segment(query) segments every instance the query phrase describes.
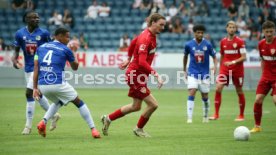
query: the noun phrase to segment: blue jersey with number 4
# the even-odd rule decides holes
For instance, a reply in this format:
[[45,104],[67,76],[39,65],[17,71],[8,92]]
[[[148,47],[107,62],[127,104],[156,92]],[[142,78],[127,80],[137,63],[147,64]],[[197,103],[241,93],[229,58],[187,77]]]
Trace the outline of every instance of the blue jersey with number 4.
[[185,49],[184,54],[186,55],[190,54],[190,61],[188,69],[188,76],[190,76],[194,77],[198,79],[203,79],[208,77],[209,75],[210,66],[209,61],[209,56],[215,57],[215,51],[210,43],[204,39],[198,44],[194,38],[193,40],[191,40],[185,44]]
[[53,42],[46,43],[40,46],[37,51],[36,53],[35,60],[38,60],[39,69],[38,84],[41,85],[46,85],[61,84],[65,82],[64,71],[65,66],[67,61],[71,62],[75,61],[75,58],[73,52],[65,45],[57,41],[53,41]]
[[46,29],[38,28],[36,28],[31,34],[28,30],[27,27],[23,27],[16,32],[15,37],[14,46],[19,47],[23,50],[25,66],[25,72],[33,72],[34,60],[34,56],[36,51],[39,46],[47,42],[51,41],[50,34]]

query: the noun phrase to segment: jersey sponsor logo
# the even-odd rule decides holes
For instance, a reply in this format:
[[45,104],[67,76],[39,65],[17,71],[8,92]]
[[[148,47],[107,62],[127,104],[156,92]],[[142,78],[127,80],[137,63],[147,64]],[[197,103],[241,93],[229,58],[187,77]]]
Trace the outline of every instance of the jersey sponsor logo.
[[195,50],[195,47],[193,47],[192,50]]
[[37,48],[37,44],[35,43],[26,43],[26,50],[28,54],[33,55],[35,54]]
[[263,56],[263,60],[270,61],[275,61],[276,59],[276,57],[270,56]]
[[238,50],[225,50],[224,53],[227,54],[238,54]]
[[195,53],[195,59],[196,63],[204,63],[204,52],[199,50],[196,50]]
[[275,49],[271,49],[271,54],[274,55],[275,53]]
[[23,40],[26,40],[26,36],[23,36]]
[[36,38],[34,38],[38,41],[41,40],[41,36],[36,36]]
[[207,49],[206,45],[205,47],[204,45],[203,50],[206,51]]
[[237,47],[237,43],[233,43],[233,47],[236,48]]
[[145,44],[141,44],[139,48],[139,50],[143,50],[142,51],[146,49],[146,45]]

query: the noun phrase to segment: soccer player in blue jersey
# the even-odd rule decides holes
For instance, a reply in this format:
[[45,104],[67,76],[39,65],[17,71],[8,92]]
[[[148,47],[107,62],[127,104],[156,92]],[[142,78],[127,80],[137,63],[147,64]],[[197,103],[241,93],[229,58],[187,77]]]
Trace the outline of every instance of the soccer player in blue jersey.
[[[210,71],[209,56],[213,57],[214,69],[214,73],[216,72],[217,60],[215,55],[215,51],[210,43],[206,40],[203,37],[206,28],[202,25],[195,25],[193,28],[194,35],[194,39],[188,41],[185,45],[183,63],[183,68],[184,74],[187,79],[188,92],[189,94],[187,102],[187,123],[192,123],[192,118],[194,106],[194,98],[198,89],[201,93],[203,105],[203,122],[206,123],[208,122],[208,118],[209,104],[208,94],[210,90]],[[188,59],[188,55],[190,55],[190,60],[188,68],[188,72],[186,71]]]
[[47,98],[53,102],[50,106],[48,110],[45,114],[43,118],[37,126],[38,131],[41,136],[46,137],[46,125],[48,121],[58,110],[61,106],[66,105],[70,102],[72,102],[75,104],[84,120],[86,121],[91,130],[92,136],[95,138],[100,138],[100,133],[96,130],[95,125],[89,110],[86,104],[79,98],[77,93],[75,89],[71,85],[65,81],[64,72],[66,61],[69,61],[72,69],[77,71],[78,67],[78,62],[76,58],[76,53],[69,49],[66,45],[68,44],[70,37],[69,31],[64,28],[58,28],[55,32],[55,40],[52,42],[46,43],[39,47],[34,58],[34,70],[33,83],[34,87],[33,96],[36,99],[40,100],[40,93],[44,94]]
[[[22,67],[18,60],[20,49],[21,48],[23,52],[25,64],[25,77],[27,85],[26,90],[26,97],[27,101],[26,110],[26,122],[25,127],[22,132],[22,134],[27,135],[31,133],[32,123],[35,107],[35,101],[32,96],[33,92],[33,69],[34,63],[33,61],[36,50],[39,46],[51,40],[50,35],[48,31],[39,27],[39,16],[35,11],[30,11],[23,15],[24,22],[26,22],[27,26],[23,27],[16,32],[14,44],[15,48],[14,56],[12,58],[14,68],[19,69]],[[46,111],[49,108],[49,104],[46,98],[42,95],[38,101],[43,109]],[[52,118],[52,124],[49,130],[54,130],[56,127],[56,123],[60,116],[61,115],[57,114]]]

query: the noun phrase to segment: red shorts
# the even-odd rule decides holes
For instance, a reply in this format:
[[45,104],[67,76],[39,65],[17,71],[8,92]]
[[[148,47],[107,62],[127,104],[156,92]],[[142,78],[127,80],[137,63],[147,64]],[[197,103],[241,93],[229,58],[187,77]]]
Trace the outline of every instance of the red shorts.
[[235,86],[242,87],[244,82],[244,76],[242,75],[234,75],[230,76],[226,74],[222,74],[220,73],[217,77],[216,82],[220,84],[223,84],[227,86],[229,85],[230,78],[232,78],[232,81]]
[[139,76],[139,73],[137,76],[133,76],[131,77],[130,75],[126,75],[126,80],[129,87],[130,87],[129,90],[128,96],[133,98],[137,98],[141,100],[142,100],[146,97],[151,93],[147,86],[146,80],[147,82],[147,76]]
[[272,95],[276,95],[276,80],[266,80],[262,78],[261,78],[259,82],[257,87],[256,94],[262,94],[267,95],[271,88],[272,88],[271,96]]

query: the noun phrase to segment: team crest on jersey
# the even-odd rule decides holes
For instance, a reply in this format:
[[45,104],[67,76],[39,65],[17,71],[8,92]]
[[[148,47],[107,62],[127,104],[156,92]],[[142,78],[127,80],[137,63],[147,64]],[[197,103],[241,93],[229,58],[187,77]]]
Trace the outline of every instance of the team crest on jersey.
[[271,54],[274,55],[275,53],[275,49],[271,49]]
[[41,36],[36,36],[36,39],[37,41],[41,40]]
[[145,44],[141,44],[139,48],[139,50],[143,50],[141,51],[145,50],[146,46]]
[[233,47],[236,48],[237,47],[237,43],[233,43]]
[[192,50],[195,50],[195,47],[193,47]]
[[26,36],[23,36],[23,40],[26,40]]
[[204,45],[203,50],[206,51],[207,49],[206,45],[205,47]]

